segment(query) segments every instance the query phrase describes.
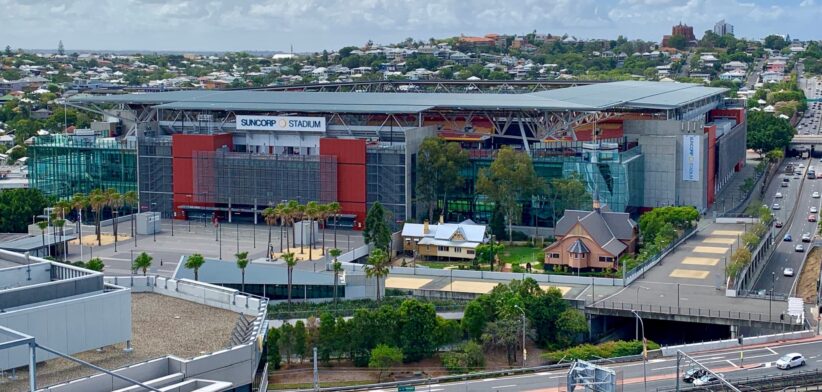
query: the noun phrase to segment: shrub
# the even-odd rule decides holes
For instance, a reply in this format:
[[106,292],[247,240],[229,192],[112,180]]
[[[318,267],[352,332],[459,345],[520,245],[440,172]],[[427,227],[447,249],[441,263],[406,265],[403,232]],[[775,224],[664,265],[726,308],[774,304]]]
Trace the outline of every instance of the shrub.
[[[548,361],[556,363],[562,360],[566,361],[578,359],[585,360],[592,360],[602,358],[610,358],[642,354],[642,345],[641,341],[635,340],[630,341],[613,341],[602,343],[597,345],[587,344],[578,345],[567,349],[549,352],[542,354],[542,358]],[[654,350],[660,347],[658,344],[649,340],[648,343],[648,350]]]
[[463,344],[454,351],[445,353],[441,355],[441,360],[443,365],[449,373],[458,374],[468,373],[473,371],[480,370],[485,367],[485,358],[481,346],[475,342],[470,341]]

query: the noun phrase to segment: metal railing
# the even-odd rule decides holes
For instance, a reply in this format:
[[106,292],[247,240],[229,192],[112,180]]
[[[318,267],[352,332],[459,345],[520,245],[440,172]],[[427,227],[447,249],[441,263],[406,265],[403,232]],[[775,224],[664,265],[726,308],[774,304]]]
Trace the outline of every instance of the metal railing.
[[[815,369],[815,370],[795,372],[779,375],[768,375],[752,377],[727,378],[727,381],[742,391],[818,391],[822,390],[822,371]],[[679,391],[694,391],[721,390],[722,386],[718,383],[703,387],[693,386],[680,386]],[[671,392],[678,390],[673,387],[663,387],[655,389],[658,392]],[[807,387],[815,387],[813,390]],[[719,388],[721,389],[714,389],[710,387]]]
[[682,235],[673,241],[667,246],[641,264],[633,268],[625,273],[623,279],[623,284],[627,287],[631,282],[661,261],[670,252],[683,243],[697,232],[697,227],[695,226],[685,230]]
[[677,306],[676,304],[672,305],[662,305],[640,304],[617,302],[606,302],[600,301],[587,307],[587,309],[605,309],[631,311],[650,313],[697,317],[710,317],[733,320],[765,322],[784,324],[795,324],[790,317],[781,317],[781,313],[777,312],[770,314],[724,310],[707,309]]

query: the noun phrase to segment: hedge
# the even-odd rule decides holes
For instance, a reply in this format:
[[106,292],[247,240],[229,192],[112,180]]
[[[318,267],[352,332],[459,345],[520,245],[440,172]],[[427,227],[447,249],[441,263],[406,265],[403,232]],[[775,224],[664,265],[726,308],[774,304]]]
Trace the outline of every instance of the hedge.
[[[578,345],[567,349],[549,352],[542,354],[542,358],[553,363],[578,359],[585,360],[593,360],[603,358],[610,358],[642,354],[642,342],[637,340],[625,341],[618,340],[602,343],[597,345],[587,344]],[[648,340],[648,350],[652,350],[659,349],[659,344]]]

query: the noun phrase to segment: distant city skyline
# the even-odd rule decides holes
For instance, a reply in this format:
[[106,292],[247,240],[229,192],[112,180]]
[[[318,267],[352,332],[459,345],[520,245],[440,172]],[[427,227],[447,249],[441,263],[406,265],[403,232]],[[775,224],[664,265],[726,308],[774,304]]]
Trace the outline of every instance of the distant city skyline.
[[217,0],[205,1],[181,0],[0,0],[0,27],[0,46],[16,48],[54,50],[62,39],[67,50],[218,51],[280,51],[311,52],[336,49],[346,46],[361,46],[369,40],[383,44],[400,42],[409,37],[418,40],[464,35],[483,35],[487,33],[524,34],[535,30],[541,33],[567,34],[582,38],[614,38],[618,36],[659,42],[663,34],[670,34],[671,26],[680,22],[693,26],[698,38],[722,19],[733,25],[737,36],[758,39],[773,33],[804,39],[820,39],[816,23],[822,16],[822,3],[817,0],[768,1],[764,0],[530,0],[512,3],[489,0],[408,0],[400,1],[378,0],[349,1],[335,0]]

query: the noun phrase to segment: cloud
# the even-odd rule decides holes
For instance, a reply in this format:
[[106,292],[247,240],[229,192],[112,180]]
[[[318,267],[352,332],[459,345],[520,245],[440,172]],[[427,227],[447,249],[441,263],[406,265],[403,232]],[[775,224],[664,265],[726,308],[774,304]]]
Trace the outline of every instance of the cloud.
[[657,40],[679,21],[695,26],[695,31],[704,31],[723,18],[735,25],[738,34],[754,37],[790,30],[792,35],[813,34],[815,23],[808,15],[818,15],[819,7],[811,0],[748,0],[744,2],[737,0],[520,0],[516,2],[493,0],[37,0],[0,0],[0,24],[3,28],[0,45],[10,44],[15,47],[42,48],[56,47],[56,42],[62,38],[68,48],[217,50],[259,49],[284,50],[294,43],[296,51],[333,49],[352,44],[359,45],[368,40],[384,43],[399,41],[407,37],[421,39],[496,32],[520,34],[536,31],[557,34],[567,33],[581,37],[615,37],[620,34],[631,37]]

